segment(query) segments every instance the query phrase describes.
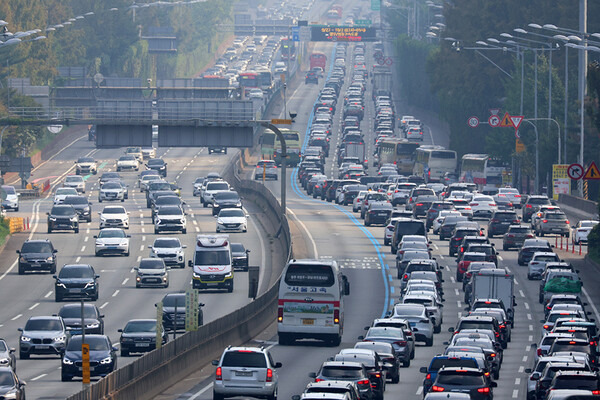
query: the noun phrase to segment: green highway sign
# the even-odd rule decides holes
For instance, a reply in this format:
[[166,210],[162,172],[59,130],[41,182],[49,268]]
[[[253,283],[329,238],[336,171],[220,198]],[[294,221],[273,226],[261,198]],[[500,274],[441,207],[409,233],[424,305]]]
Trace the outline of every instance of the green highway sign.
[[354,20],[354,24],[357,25],[372,25],[372,20],[362,19],[356,19],[358,20]]

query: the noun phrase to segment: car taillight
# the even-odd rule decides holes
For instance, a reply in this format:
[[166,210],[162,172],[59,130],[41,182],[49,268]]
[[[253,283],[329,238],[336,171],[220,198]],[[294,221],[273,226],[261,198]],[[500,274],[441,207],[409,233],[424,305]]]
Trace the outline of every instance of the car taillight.
[[423,203],[417,203],[416,206],[423,206]]
[[393,343],[399,346],[405,346],[407,345],[407,341],[403,340],[400,340]]
[[533,234],[529,234],[525,237],[529,238],[533,238],[535,236]]
[[220,367],[219,366],[216,370],[216,380],[222,380],[222,368]]
[[266,380],[268,382],[272,382],[273,376],[273,370],[269,368],[267,369]]
[[528,204],[527,203],[526,208],[532,208],[532,206]]
[[484,388],[479,388],[476,390],[480,393],[490,393],[490,388],[488,387],[482,387]]
[[320,382],[325,380],[319,378],[315,378],[315,382]]
[[592,393],[594,395],[600,395],[600,390],[593,390]]
[[434,385],[431,387],[431,391],[436,392],[443,392],[445,389],[442,387],[436,386],[438,385]]
[[569,224],[569,220],[566,220],[565,223],[568,224]]
[[551,327],[550,326],[546,324],[542,327],[546,330],[547,330]]
[[490,222],[500,222],[500,220],[496,219],[491,219]]
[[541,222],[546,223],[549,221],[546,219],[545,219]]
[[515,236],[514,234],[508,234],[507,237],[512,238],[516,237]]
[[370,381],[367,379],[363,380],[361,380],[356,383],[359,385],[363,385],[370,384]]
[[339,324],[340,322],[340,314],[339,309],[335,309],[334,312],[334,322],[335,324]]
[[512,221],[512,223],[517,224],[521,223],[520,222],[520,220],[518,219],[516,219]]
[[549,310],[551,310],[552,307],[548,305],[546,308]]
[[404,280],[408,280],[408,274],[404,274],[403,279]]
[[474,206],[478,206],[478,203],[472,203],[469,205]]
[[283,307],[279,307],[278,310],[278,322],[282,322],[283,318]]
[[503,329],[507,327],[503,324],[502,324],[498,326],[500,327],[499,328]]
[[431,374],[429,373],[427,374],[425,379],[427,380],[431,380]]
[[489,207],[490,206],[494,207],[498,205],[494,203],[489,203]]

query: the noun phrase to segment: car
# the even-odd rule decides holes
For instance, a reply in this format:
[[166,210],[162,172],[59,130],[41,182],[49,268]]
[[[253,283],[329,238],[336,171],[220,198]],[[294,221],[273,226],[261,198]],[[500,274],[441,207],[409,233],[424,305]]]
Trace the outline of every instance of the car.
[[124,155],[120,157],[119,158],[116,163],[116,170],[117,172],[125,170],[133,170],[138,171],[139,169],[139,162],[137,158],[133,155]]
[[[80,334],[85,328],[85,334],[104,334],[104,316],[94,304],[86,303],[82,305],[78,303],[73,303],[69,304],[66,304],[61,307],[58,314],[63,320],[67,330],[70,336]],[[83,313],[83,328],[82,325],[82,311]]]
[[[143,171],[138,180],[138,187],[140,188],[140,192],[143,192],[147,190],[150,183],[156,181],[161,181],[163,177],[159,176],[157,171],[151,170],[146,170],[148,171]],[[147,172],[151,172],[148,175]]]
[[537,239],[533,238],[531,239],[526,239],[523,243],[522,247],[519,249],[518,256],[517,260],[518,264],[523,266],[528,264],[532,257],[535,252],[552,252],[553,247],[547,240],[541,239]]
[[78,190],[77,192],[76,188],[70,187],[62,187],[56,189],[53,201],[55,205],[62,204],[62,203],[67,196],[75,196],[79,195]]
[[239,195],[236,191],[224,191],[215,193],[212,198],[212,215],[218,215],[221,210],[229,208],[242,208],[242,203],[241,199]]
[[532,214],[538,211],[539,208],[543,205],[551,205],[550,201],[547,196],[539,195],[532,195],[528,197],[526,202],[522,208],[522,218],[524,222],[529,222],[531,218]]
[[257,88],[253,89],[251,89],[248,94],[248,98],[253,99],[257,99],[262,100],[264,97],[263,91],[261,89]]
[[512,248],[518,248],[522,247],[526,239],[532,239],[535,237],[529,226],[523,225],[509,225],[507,232],[503,236],[503,250],[506,251]]
[[143,158],[142,148],[138,146],[130,146],[132,147],[127,147],[125,151],[125,155],[130,155],[134,157],[137,161],[142,162]]
[[215,193],[223,191],[230,191],[230,185],[226,181],[222,180],[215,180],[207,183],[205,188],[202,193],[201,202],[205,208],[210,204],[212,204],[212,198]]
[[167,195],[177,195],[172,191],[171,184],[162,180],[156,180],[150,182],[147,187],[146,194],[146,207],[148,208],[152,207],[153,204],[157,197]]
[[[368,350],[374,352],[378,357],[385,371],[385,378],[391,380],[391,383],[398,383],[400,376],[399,364],[401,361],[399,356],[396,352],[394,346],[390,343],[386,342],[368,341],[355,343],[354,349]],[[344,349],[339,353],[349,352],[349,349]]]
[[0,369],[8,367],[16,372],[16,362],[15,349],[8,346],[7,342],[4,339],[0,338]]
[[158,208],[154,221],[154,233],[157,234],[163,231],[180,231],[184,234],[187,233],[185,212],[178,206],[172,206],[166,205]]
[[429,317],[428,318],[426,307],[421,304],[395,304],[389,317],[393,319],[398,318],[407,320],[412,328],[414,329],[416,341],[425,342],[426,346],[431,347],[433,344],[433,329],[434,331],[433,323]]
[[469,204],[472,210],[473,214],[473,218],[491,218],[494,212],[498,210],[498,208],[493,197],[489,196],[475,195]]
[[[168,331],[179,330],[185,328],[186,310],[186,292],[175,292],[173,293],[168,293],[162,298],[163,316],[163,328]],[[202,308],[204,304],[199,302],[197,315],[198,321],[198,326],[202,326],[204,321]]]
[[305,84],[314,83],[314,84],[318,84],[319,82],[319,75],[314,71],[309,71],[306,75],[305,80]]
[[564,213],[559,211],[545,211],[541,217],[536,220],[535,227],[535,231],[537,236],[542,237],[546,234],[559,234],[560,236],[564,236],[568,238],[570,234],[570,229],[569,221]]
[[147,287],[156,287],[158,286],[166,288],[169,286],[169,267],[167,267],[162,259],[158,258],[142,258],[139,263],[139,266],[134,268],[136,272],[136,288]]
[[320,370],[316,373],[309,373],[309,377],[313,378],[315,382],[340,381],[345,381],[354,383],[358,388],[360,399],[374,400],[374,393],[370,383],[368,372],[362,363],[358,362],[336,361],[327,361],[322,364]]
[[403,367],[409,367],[411,358],[411,348],[408,343],[406,336],[403,330],[395,327],[381,326],[375,326],[368,329],[364,336],[359,336],[358,339],[367,342],[382,342],[392,344],[398,361],[401,362]]
[[232,264],[234,268],[239,268],[247,272],[249,268],[249,254],[251,251],[250,249],[246,249],[242,243],[231,243],[230,248],[231,246],[232,260]]
[[88,199],[87,197],[81,196],[67,196],[64,200],[62,204],[65,205],[71,205],[75,210],[80,221],[83,220],[90,222],[92,221],[92,212],[91,207],[92,203]]
[[264,180],[269,179],[278,180],[277,167],[275,161],[271,160],[259,160],[257,163],[255,172],[254,173],[254,180],[262,180],[264,175]]
[[468,217],[461,215],[460,216],[456,215],[445,216],[444,220],[438,230],[439,240],[445,240],[451,238],[453,234],[457,228],[457,224],[468,221]]
[[364,226],[370,226],[374,224],[385,224],[389,218],[392,212],[393,208],[390,202],[377,202],[371,201],[365,213],[364,222]]
[[[555,376],[560,373],[570,372],[587,373],[590,369],[585,363],[580,361],[574,356],[575,360],[567,361],[551,361],[547,363],[538,377],[535,392],[535,397],[539,399],[547,399],[546,395],[549,391],[549,389]],[[574,383],[577,384],[576,380]]]
[[438,333],[441,332],[441,327],[443,322],[443,318],[441,309],[443,306],[442,304],[437,302],[436,296],[434,294],[426,293],[416,293],[414,292],[405,294],[402,299],[402,304],[423,304],[426,308],[428,317],[430,318],[433,323],[434,327],[434,333]]
[[479,365],[477,361],[472,355],[467,354],[460,356],[456,356],[461,353],[457,353],[457,355],[438,355],[434,356],[427,367],[421,367],[419,372],[426,374],[426,375],[423,381],[423,393],[426,394],[430,392],[432,386],[436,379],[439,370],[445,367],[454,367],[479,368]]
[[187,245],[182,244],[179,238],[175,237],[162,238],[160,237],[155,239],[154,244],[147,246],[150,250],[149,257],[162,259],[166,265],[177,265],[181,268],[185,268],[186,261],[184,249],[187,248]]
[[101,204],[102,201],[119,201],[124,202],[125,200],[126,190],[119,181],[108,181],[101,186],[99,192],[98,196],[98,200]]
[[587,243],[589,234],[593,227],[595,227],[600,221],[594,220],[580,220],[576,225],[572,226],[571,235],[572,243],[576,245],[583,243]]
[[163,159],[159,158],[150,158],[146,163],[146,168],[150,170],[154,170],[158,172],[160,176],[165,177],[167,176],[167,164]]
[[[431,203],[430,207],[426,211],[426,228],[429,230],[433,225],[435,220],[441,215],[451,215],[455,213],[459,214],[455,209],[454,203],[447,201],[437,201],[437,199]],[[435,228],[434,226],[434,234],[435,232]]]
[[181,198],[170,191],[157,191],[159,192],[154,192],[154,194],[151,206],[151,213],[152,223],[154,224],[156,219],[156,215],[161,207],[166,206],[175,206],[183,209],[186,204]]
[[28,318],[24,328],[17,329],[21,332],[19,340],[19,359],[29,359],[31,355],[35,354],[46,355],[56,355],[61,356],[65,349],[67,340],[67,332],[65,324],[61,317],[57,316],[36,316]]
[[[328,380],[330,381],[310,382],[306,387],[303,396],[305,396],[309,399],[319,399],[319,397],[309,397],[316,395],[322,395],[324,399],[328,399],[331,395],[342,396],[346,395],[348,397],[340,397],[340,400],[361,400],[359,389],[355,383],[347,381],[342,381]],[[292,400],[304,400],[304,398],[297,396],[292,396]]]
[[76,233],[79,233],[79,218],[77,213],[72,205],[54,205],[51,210],[47,214],[47,233],[51,233],[55,230],[72,230]]
[[96,175],[97,173],[97,164],[95,160],[91,157],[79,157],[75,163],[75,173],[78,175],[87,175],[91,174]]
[[129,229],[129,212],[122,206],[105,206],[102,212],[99,212],[100,219],[99,224],[99,229],[102,229],[112,227],[120,227],[125,229]]
[[521,208],[521,203],[522,197],[517,189],[513,188],[498,188],[498,191],[497,196],[500,197],[504,197],[508,198],[515,208]]
[[85,193],[85,182],[82,176],[78,175],[67,175],[63,183],[63,187],[67,188],[71,188],[75,189],[78,193]]
[[[102,335],[89,335],[85,334],[85,342],[89,347],[89,363],[95,367],[90,369],[90,376],[106,376],[117,368],[117,347],[113,345],[108,336]],[[82,362],[82,349],[83,337],[80,335],[76,335],[70,338],[61,361],[61,381],[65,382],[71,381],[73,377],[83,375],[79,366]]]
[[247,228],[249,215],[242,209],[232,208],[228,209],[221,210],[217,216],[215,216],[216,220],[216,233],[232,231],[247,232]]
[[543,274],[546,269],[547,263],[552,262],[559,262],[561,261],[558,255],[552,252],[535,252],[532,257],[528,264],[528,268],[527,277],[530,280],[537,279],[541,279]]
[[152,147],[146,147],[141,149],[143,159],[148,159],[155,158],[156,156],[156,149]]
[[103,228],[98,234],[93,236],[95,240],[95,256],[102,256],[112,254],[128,256],[130,255],[130,239],[131,235],[126,234],[124,230],[120,228]]
[[472,400],[492,400],[493,396],[492,389],[497,386],[497,383],[489,379],[482,370],[477,368],[457,367],[444,367],[439,369],[436,379],[431,387],[431,392],[456,392],[465,393],[469,395]]
[[58,250],[54,248],[52,242],[47,239],[41,240],[35,240],[27,239],[22,245],[21,249],[15,251],[19,255],[18,260],[18,271],[19,275],[23,275],[29,271],[34,271],[36,272],[46,270],[52,274],[56,273],[56,254]]
[[488,237],[492,238],[497,235],[503,235],[508,232],[509,227],[512,225],[516,225],[520,224],[520,220],[517,215],[515,211],[500,210],[496,210],[493,214],[490,219],[487,229]]
[[213,381],[213,400],[221,400],[227,397],[247,396],[272,400],[277,399],[278,389],[278,378],[277,369],[283,365],[279,362],[274,362],[269,350],[262,347],[236,347],[228,346],[218,360],[213,360],[212,364],[217,367]]
[[100,187],[107,182],[112,181],[117,181],[121,180],[121,177],[119,173],[115,172],[106,172],[101,175],[101,176],[99,180],[99,185]]
[[[139,353],[151,351],[156,348],[157,328],[157,323],[156,319],[135,319],[128,321],[123,329],[118,329],[118,332],[121,333],[119,341],[120,347],[120,354],[122,357],[126,357],[133,353]],[[164,328],[161,331],[161,342],[164,346],[168,341],[168,336]]]
[[88,264],[66,264],[60,270],[58,276],[54,275],[55,282],[54,289],[56,302],[63,301],[64,298],[78,298],[89,299],[93,301],[97,300],[99,296],[99,285],[98,281],[99,275],[96,274],[94,268]]
[[209,146],[208,149],[208,154],[211,154],[217,152],[225,154],[227,154],[227,147],[223,146]]

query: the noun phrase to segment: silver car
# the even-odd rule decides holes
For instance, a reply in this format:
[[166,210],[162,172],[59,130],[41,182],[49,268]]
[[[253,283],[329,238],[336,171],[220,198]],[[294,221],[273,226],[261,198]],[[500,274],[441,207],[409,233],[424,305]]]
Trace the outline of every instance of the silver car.
[[429,347],[433,345],[433,334],[434,328],[433,323],[429,317],[428,318],[426,307],[421,304],[396,304],[394,307],[390,316],[392,318],[398,318],[408,320],[412,329],[415,331],[415,340],[424,342]]
[[549,262],[561,262],[560,257],[556,254],[552,252],[535,252],[531,260],[528,264],[528,269],[527,278],[530,280],[537,279],[541,279],[542,275],[546,268],[546,264]]
[[11,367],[16,372],[16,363],[15,350],[14,348],[10,348],[4,339],[0,339],[0,367]]
[[63,187],[72,188],[74,188],[77,192],[81,193],[85,193],[85,182],[82,176],[78,175],[70,175],[65,178],[65,180],[63,183]]
[[212,364],[217,367],[213,381],[213,400],[221,400],[226,397],[245,396],[272,399],[276,399],[278,392],[278,378],[277,369],[282,366],[280,362],[274,362],[268,349],[253,347],[234,347],[228,346],[219,360],[213,360]]
[[150,250],[150,257],[155,258],[160,258],[164,261],[166,265],[170,265],[174,264],[179,266],[181,268],[185,268],[185,255],[184,250],[187,246],[181,244],[179,238],[174,237],[172,238],[156,238],[153,244],[148,246]]
[[136,275],[136,288],[147,287],[162,287],[167,288],[169,285],[169,272],[170,267],[167,267],[162,259],[156,258],[143,258],[140,262],[139,267],[135,267]]
[[29,359],[31,354],[38,354],[47,355],[49,354],[61,356],[65,349],[67,340],[67,334],[66,327],[62,318],[58,316],[37,316],[29,318],[24,328],[17,329],[21,332],[19,340],[19,354],[21,359]]
[[433,323],[434,327],[434,333],[440,333],[443,320],[443,316],[441,310],[443,305],[437,302],[435,293],[423,292],[418,293],[414,292],[413,293],[405,294],[402,299],[402,304],[421,304],[425,306],[427,314]]
[[95,241],[95,255],[98,256],[113,254],[129,256],[130,252],[130,235],[127,235],[123,229],[119,228],[104,228],[106,229],[101,229],[98,235],[94,235]]
[[99,191],[98,200],[99,202],[106,201],[113,201],[119,200],[124,203],[125,197],[125,190],[120,183],[111,181],[109,181],[102,185]]

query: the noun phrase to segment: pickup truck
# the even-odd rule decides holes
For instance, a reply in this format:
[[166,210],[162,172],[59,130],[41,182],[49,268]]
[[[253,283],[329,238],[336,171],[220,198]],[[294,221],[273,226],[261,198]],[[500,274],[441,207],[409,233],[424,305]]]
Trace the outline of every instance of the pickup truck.
[[556,294],[575,294],[577,295],[581,293],[581,289],[583,284],[579,278],[576,272],[566,269],[557,269],[549,272],[542,281],[539,288],[539,303],[544,304],[549,301],[552,296]]

